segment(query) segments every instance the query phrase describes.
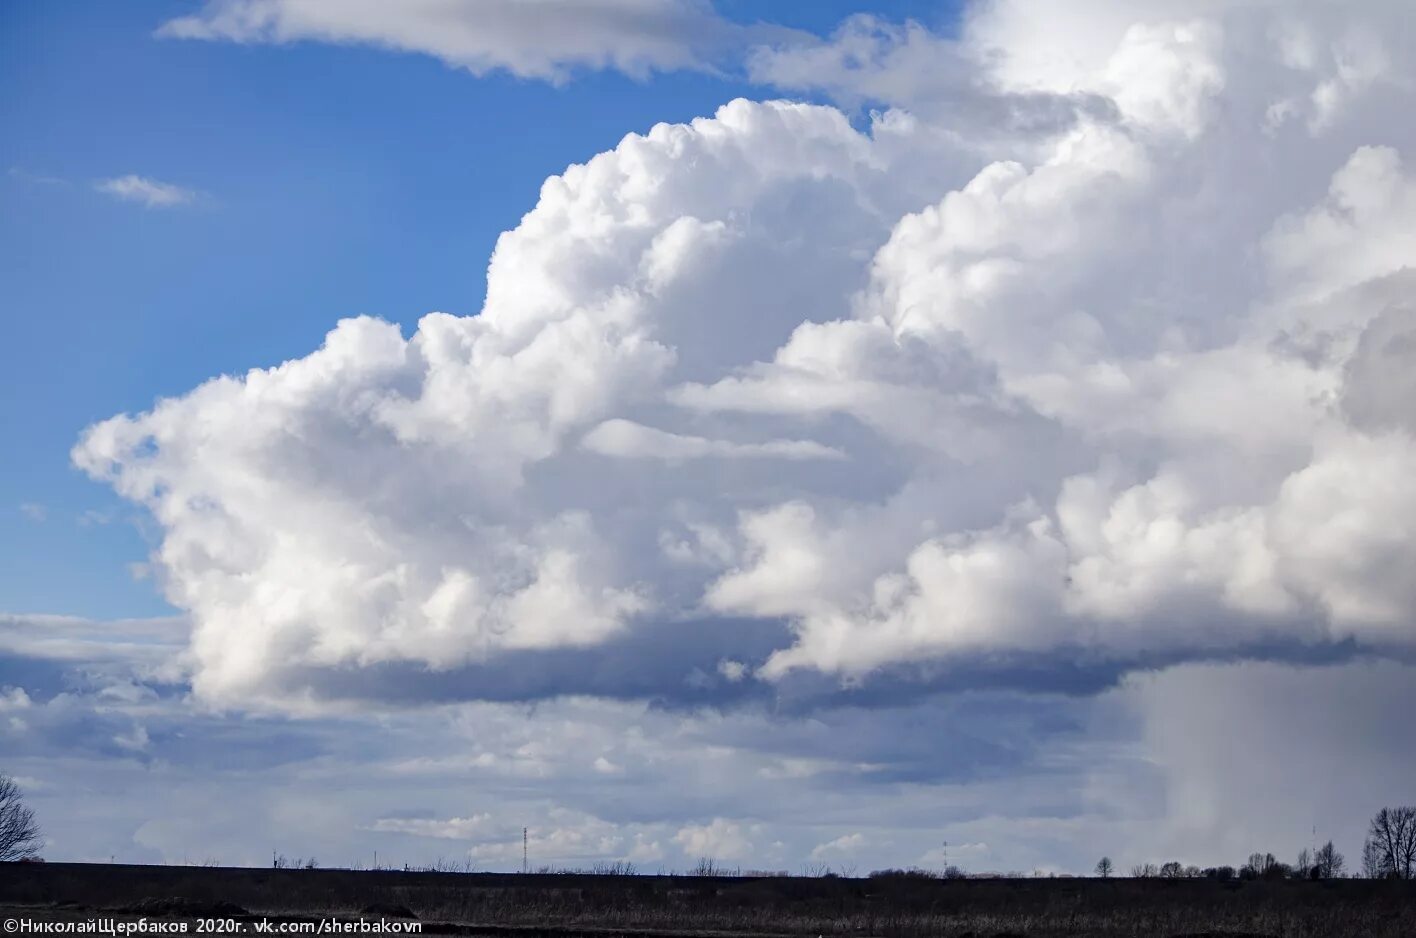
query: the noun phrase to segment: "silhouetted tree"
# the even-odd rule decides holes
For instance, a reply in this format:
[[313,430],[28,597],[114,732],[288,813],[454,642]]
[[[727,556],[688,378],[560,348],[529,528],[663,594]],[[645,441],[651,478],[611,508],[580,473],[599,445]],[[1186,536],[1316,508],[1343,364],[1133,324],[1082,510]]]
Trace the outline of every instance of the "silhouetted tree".
[[1338,877],[1343,873],[1345,862],[1343,855],[1336,850],[1332,841],[1328,841],[1325,845],[1319,848],[1314,855],[1313,864],[1311,874],[1314,879],[1330,879]]
[[1170,861],[1165,863],[1160,867],[1159,874],[1162,878],[1174,879],[1183,877],[1184,872],[1184,868],[1182,864],[1177,861]]
[[1110,878],[1114,869],[1112,861],[1109,857],[1103,856],[1097,863],[1095,867],[1095,875],[1104,879]]
[[23,804],[21,791],[12,778],[0,773],[0,861],[12,861],[36,857],[41,838],[39,829],[35,823],[32,810]]
[[1364,852],[1364,871],[1367,875],[1405,879],[1416,878],[1416,807],[1404,806],[1393,808],[1383,808],[1372,819]]
[[1288,864],[1277,860],[1272,853],[1256,853],[1250,855],[1246,863],[1239,869],[1238,876],[1241,880],[1264,879],[1286,879],[1295,875],[1295,868]]
[[1362,858],[1362,876],[1369,879],[1381,878],[1387,874],[1384,867],[1385,859],[1377,843],[1369,837],[1364,843]]
[[1272,853],[1256,853],[1250,855],[1247,862],[1239,871],[1239,878],[1244,879],[1278,879],[1287,878],[1292,872],[1292,867],[1277,860]]

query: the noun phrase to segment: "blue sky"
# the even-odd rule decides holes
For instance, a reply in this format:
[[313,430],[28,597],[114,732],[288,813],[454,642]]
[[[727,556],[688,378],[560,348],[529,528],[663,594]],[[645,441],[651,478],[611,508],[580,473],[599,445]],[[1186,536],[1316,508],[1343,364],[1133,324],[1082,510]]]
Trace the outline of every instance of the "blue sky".
[[272,848],[349,863],[372,854],[515,869],[522,825],[545,863],[630,858],[646,869],[688,867],[700,857],[769,868],[942,865],[941,840],[971,869],[1087,871],[1102,850],[1118,861],[1235,862],[1254,848],[1293,853],[1318,826],[1353,856],[1369,809],[1405,798],[1416,740],[1390,717],[1412,707],[1414,594],[1397,572],[1416,564],[1416,322],[1408,303],[1416,260],[1416,128],[1407,121],[1416,55],[1403,2],[1208,5],[1198,0],[952,3],[594,0],[536,20],[524,0],[358,7],[325,1],[65,2],[0,6],[0,439],[0,762],[36,803],[52,858],[263,863]]

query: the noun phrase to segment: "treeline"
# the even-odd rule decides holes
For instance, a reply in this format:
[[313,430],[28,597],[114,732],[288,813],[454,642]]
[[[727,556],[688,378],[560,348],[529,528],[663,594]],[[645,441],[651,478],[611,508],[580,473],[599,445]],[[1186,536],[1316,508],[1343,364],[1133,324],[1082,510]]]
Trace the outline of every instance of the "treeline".
[[[1345,858],[1330,841],[1315,850],[1303,849],[1293,864],[1282,862],[1271,853],[1252,853],[1239,868],[1226,865],[1203,868],[1174,861],[1159,864],[1143,863],[1132,867],[1130,873],[1133,878],[1204,878],[1222,880],[1281,880],[1285,879],[1322,880],[1352,876],[1375,879],[1416,879],[1416,806],[1382,808],[1372,819],[1364,844],[1359,868],[1349,869]],[[1095,876],[1110,878],[1115,870],[1109,857],[1103,857],[1094,868]]]
[[[1224,865],[1203,868],[1172,861],[1161,864],[1147,863],[1132,866],[1130,873],[1133,878],[1162,878],[1166,879],[1199,878],[1220,880],[1329,879],[1345,876],[1345,857],[1329,842],[1315,851],[1301,850],[1294,865],[1280,861],[1271,853],[1254,853],[1239,867]],[[1098,875],[1109,876],[1098,869]]]

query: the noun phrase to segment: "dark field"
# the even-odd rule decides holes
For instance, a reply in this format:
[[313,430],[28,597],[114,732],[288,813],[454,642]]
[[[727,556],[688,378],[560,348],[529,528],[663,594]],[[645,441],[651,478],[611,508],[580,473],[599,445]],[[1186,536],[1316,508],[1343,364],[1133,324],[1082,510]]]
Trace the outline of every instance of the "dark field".
[[0,865],[0,917],[81,919],[101,914],[208,916],[237,914],[233,906],[252,916],[356,917],[369,907],[406,908],[424,923],[424,933],[550,936],[709,934],[983,938],[987,936],[1246,936],[1400,938],[1416,937],[1416,883],[1343,880],[1321,882],[1269,881],[1024,879],[1012,880],[851,879],[479,874],[378,871],[245,869],[69,864]]

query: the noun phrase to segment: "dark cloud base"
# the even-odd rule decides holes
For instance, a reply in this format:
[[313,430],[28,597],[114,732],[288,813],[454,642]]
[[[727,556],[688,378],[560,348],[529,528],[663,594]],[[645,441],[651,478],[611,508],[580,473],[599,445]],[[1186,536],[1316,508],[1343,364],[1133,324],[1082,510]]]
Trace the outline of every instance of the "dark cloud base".
[[618,639],[593,648],[503,652],[492,662],[438,671],[414,662],[382,662],[359,667],[290,669],[272,673],[273,685],[326,701],[408,706],[470,702],[527,703],[565,697],[588,697],[619,701],[641,701],[666,710],[753,709],[784,716],[801,716],[841,708],[878,709],[912,705],[942,696],[991,690],[1083,698],[1114,689],[1131,673],[1158,672],[1184,663],[1269,662],[1299,666],[1334,666],[1375,654],[1411,664],[1416,655],[1402,648],[1372,649],[1352,640],[1304,644],[1279,639],[1227,647],[1118,656],[1080,645],[1032,652],[974,654],[881,667],[857,681],[812,671],[792,671],[773,683],[746,675],[733,681],[719,671],[721,661],[741,662],[753,669],[775,652],[790,646],[794,635],[787,621],[715,618],[687,622],[642,624]]

